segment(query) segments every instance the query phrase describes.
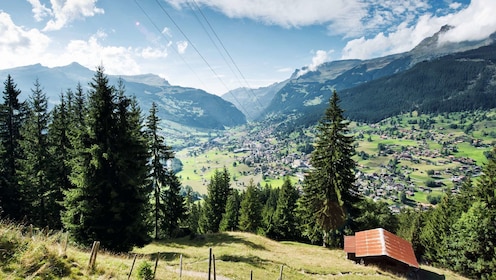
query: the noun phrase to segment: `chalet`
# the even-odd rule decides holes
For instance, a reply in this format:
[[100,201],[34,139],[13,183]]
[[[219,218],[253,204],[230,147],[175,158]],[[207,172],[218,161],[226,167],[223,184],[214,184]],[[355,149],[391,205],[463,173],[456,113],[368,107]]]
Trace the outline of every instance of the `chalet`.
[[347,258],[363,264],[374,264],[387,267],[402,272],[406,272],[419,269],[419,265],[415,256],[412,245],[409,242],[382,228],[378,228],[359,232],[355,232],[355,236],[345,236],[344,241],[344,250],[347,254]]

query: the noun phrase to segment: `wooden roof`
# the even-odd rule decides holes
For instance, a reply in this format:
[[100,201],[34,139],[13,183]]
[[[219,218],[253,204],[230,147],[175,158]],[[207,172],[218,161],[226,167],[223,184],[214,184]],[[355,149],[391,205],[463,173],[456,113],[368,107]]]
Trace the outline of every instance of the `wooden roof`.
[[411,244],[407,241],[381,228],[377,228],[356,233],[354,237],[345,236],[344,245],[344,250],[348,253],[354,253],[357,258],[362,257],[383,256],[387,256],[406,264],[412,267],[419,268],[419,265],[417,261]]

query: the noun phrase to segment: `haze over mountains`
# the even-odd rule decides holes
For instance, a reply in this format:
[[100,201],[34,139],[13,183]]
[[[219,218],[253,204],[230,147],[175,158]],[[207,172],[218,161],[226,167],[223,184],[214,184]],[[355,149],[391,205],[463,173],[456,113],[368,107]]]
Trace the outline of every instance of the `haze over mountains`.
[[[144,113],[147,113],[153,102],[157,103],[159,110],[158,114],[161,119],[196,128],[215,129],[222,129],[246,123],[245,116],[235,106],[216,95],[210,94],[200,89],[189,88],[170,85],[165,79],[153,74],[146,75],[126,76],[116,76],[108,75],[110,84],[116,85],[119,78],[123,79],[127,95],[136,97]],[[76,63],[65,66],[50,68],[38,64],[34,65],[4,70],[0,70],[0,75],[5,80],[9,73],[18,87],[22,91],[21,99],[27,98],[31,92],[34,81],[38,79],[50,102],[57,103],[60,99],[60,94],[70,89],[74,90],[79,82],[86,91],[88,89],[95,72]]]
[[[439,32],[425,39],[417,46],[408,52],[367,60],[343,60],[324,63],[311,72],[308,68],[297,69],[287,80],[269,86],[256,89],[240,88],[229,92],[220,97],[198,89],[170,85],[165,79],[153,74],[130,76],[120,76],[125,83],[127,95],[135,95],[146,114],[152,102],[158,103],[160,118],[187,126],[208,129],[222,129],[243,124],[247,121],[260,120],[268,116],[292,114],[296,116],[299,124],[313,124],[319,119],[327,105],[328,100],[333,89],[337,90],[342,100],[342,106],[347,116],[355,120],[374,122],[389,116],[414,110],[429,112],[440,112],[448,110],[464,110],[496,107],[494,100],[496,75],[496,47],[494,34],[483,40],[458,43],[441,43],[440,37],[452,27],[444,26]],[[9,73],[22,91],[21,97],[26,98],[30,93],[34,82],[37,78],[52,104],[57,103],[62,92],[75,88],[78,82],[86,89],[95,72],[76,63],[65,66],[50,68],[38,64],[4,70],[0,70],[0,75],[4,80]],[[116,84],[119,76],[109,76],[111,84]]]

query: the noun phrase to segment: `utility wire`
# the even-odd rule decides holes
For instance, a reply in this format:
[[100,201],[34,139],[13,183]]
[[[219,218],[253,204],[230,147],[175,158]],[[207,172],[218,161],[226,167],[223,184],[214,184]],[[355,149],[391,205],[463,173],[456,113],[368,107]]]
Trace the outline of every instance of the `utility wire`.
[[[197,53],[211,71],[214,75],[226,89],[229,93],[231,91],[229,88],[209,63],[194,44],[185,33],[172,17],[166,10],[160,2],[159,0],[156,0],[156,2],[160,7],[161,9],[167,16],[188,42],[190,43],[192,47]],[[244,108],[245,112],[248,112],[241,102],[237,99],[237,97],[233,95],[236,101],[240,106]]]
[[[179,26],[173,19],[160,3],[158,0],[156,0],[157,4],[159,5],[161,9],[168,17],[173,23],[176,27],[191,45],[206,64],[218,79],[224,86],[228,91],[230,91],[226,84],[225,84],[220,77],[206,60],[204,57],[194,45],[192,42],[186,35]],[[159,33],[168,41],[168,40],[162,32],[148,14],[138,2],[138,0],[135,0],[135,2],[140,9],[145,15]],[[185,60],[183,56],[173,48],[176,53],[188,67],[196,76],[203,85],[206,86],[203,82],[193,69]],[[228,116],[233,121],[232,117]],[[241,104],[238,100],[236,101]],[[246,112],[246,107],[245,110]]]
[[[136,0],[134,1],[143,13],[154,27],[162,37],[168,41],[170,40],[163,34],[163,33],[160,29],[151,18],[149,15],[143,8],[139,3],[138,0]],[[187,62],[182,55],[180,55],[178,51],[174,48],[172,48],[175,53],[179,56],[184,63],[196,77],[200,82],[203,86],[207,86],[205,84],[193,68]]]
[[[231,61],[231,62],[235,67],[245,83],[246,86],[248,90],[252,95],[258,104],[260,109],[264,107],[262,105],[261,103],[253,91],[247,80],[232,57],[220,38],[208,19],[207,18],[195,0],[191,0],[194,4],[196,8],[199,12],[205,21],[223,49]],[[230,65],[226,60],[226,64],[228,64],[232,72],[234,72],[230,66]],[[219,52],[220,54],[220,50],[218,49],[216,44],[214,42],[214,44]],[[212,41],[213,43],[213,41],[209,34],[209,37]],[[231,95],[235,98],[236,98],[234,94]],[[235,74],[236,78],[238,78],[239,77]],[[224,58],[223,54],[221,56]]]

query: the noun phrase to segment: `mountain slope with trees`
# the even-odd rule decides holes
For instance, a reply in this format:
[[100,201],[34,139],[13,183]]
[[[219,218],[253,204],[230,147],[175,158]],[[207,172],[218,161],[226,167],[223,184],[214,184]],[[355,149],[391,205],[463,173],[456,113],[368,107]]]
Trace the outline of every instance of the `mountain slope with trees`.
[[[170,85],[167,81],[157,75],[147,74],[132,76],[116,76],[108,75],[109,83],[116,84],[121,79],[129,95],[135,96],[144,111],[148,111],[151,107],[152,103],[156,103],[159,109],[159,116],[162,120],[166,120],[190,127],[204,129],[222,129],[239,125],[246,123],[246,119],[243,113],[232,104],[217,96],[198,89]],[[26,99],[33,81],[39,80],[48,99],[50,107],[57,103],[59,99],[59,95],[79,83],[84,91],[90,89],[90,78],[95,72],[76,63],[65,66],[49,68],[39,64],[8,69],[0,70],[0,76],[6,77],[10,74],[16,81],[18,86],[22,93],[19,99],[22,101]]]
[[[483,41],[454,43],[441,43],[438,37],[450,27],[446,27],[433,36],[425,39],[415,48],[409,52],[366,60],[348,60],[328,62],[318,67],[316,71],[298,70],[284,87],[276,94],[266,110],[264,116],[285,115],[291,114],[297,116],[297,123],[308,125],[315,124],[323,113],[333,90],[339,90],[346,116],[354,120],[373,122],[378,121],[390,116],[419,109],[424,112],[448,112],[470,110],[481,108],[494,108],[494,103],[486,104],[480,101],[489,98],[488,93],[494,90],[495,71],[494,66],[496,44],[494,35]],[[435,103],[440,103],[435,109]]]

